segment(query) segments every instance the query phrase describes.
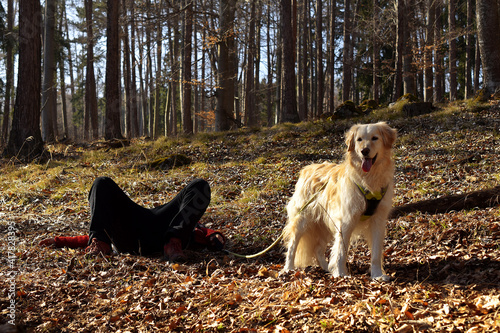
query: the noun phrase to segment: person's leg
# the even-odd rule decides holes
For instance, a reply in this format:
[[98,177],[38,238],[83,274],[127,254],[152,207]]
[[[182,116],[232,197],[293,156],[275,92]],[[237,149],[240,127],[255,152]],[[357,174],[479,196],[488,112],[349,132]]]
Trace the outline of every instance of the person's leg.
[[148,220],[152,220],[153,215],[149,209],[144,208],[132,201],[114,181],[107,177],[100,177],[95,180],[89,194],[89,199],[91,215],[91,220],[89,230],[89,245],[94,238],[108,244],[114,244],[118,251],[141,254],[140,231],[139,223],[143,223],[147,226]]
[[211,193],[209,183],[202,179],[196,179],[190,183],[183,189],[169,203],[151,210],[156,215],[155,220],[156,226],[161,226],[164,231],[163,236],[164,244],[168,244],[171,238],[181,239],[182,247],[185,248],[189,242],[194,229],[210,203]]

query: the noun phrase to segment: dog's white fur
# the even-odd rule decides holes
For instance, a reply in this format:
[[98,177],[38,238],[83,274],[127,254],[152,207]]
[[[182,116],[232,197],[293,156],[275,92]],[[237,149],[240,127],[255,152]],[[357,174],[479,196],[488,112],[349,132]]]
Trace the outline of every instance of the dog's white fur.
[[[371,249],[371,278],[390,280],[389,276],[385,275],[382,267],[383,255],[383,248],[387,218],[392,206],[394,166],[391,147],[396,139],[396,131],[383,122],[374,124],[362,125],[354,125],[346,134],[345,140],[348,148],[344,160],[341,164],[326,163],[310,165],[302,169],[295,188],[295,192],[287,206],[288,220],[284,230],[284,239],[288,249],[284,269],[285,271],[308,266],[316,263],[336,277],[348,275],[346,264],[349,245],[354,236],[363,236]],[[366,207],[366,199],[356,184],[373,193],[379,192],[384,188],[388,188],[374,214],[366,220],[360,221]],[[325,259],[326,246],[333,241],[329,263]],[[377,157],[369,169],[363,159]]]

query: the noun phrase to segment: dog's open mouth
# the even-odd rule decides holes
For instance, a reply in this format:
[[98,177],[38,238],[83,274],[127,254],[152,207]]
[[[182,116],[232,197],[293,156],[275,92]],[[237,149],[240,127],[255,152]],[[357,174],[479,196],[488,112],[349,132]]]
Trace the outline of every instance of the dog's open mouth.
[[369,172],[372,166],[375,163],[377,156],[376,154],[375,157],[371,158],[363,158],[362,161],[362,170],[365,172]]

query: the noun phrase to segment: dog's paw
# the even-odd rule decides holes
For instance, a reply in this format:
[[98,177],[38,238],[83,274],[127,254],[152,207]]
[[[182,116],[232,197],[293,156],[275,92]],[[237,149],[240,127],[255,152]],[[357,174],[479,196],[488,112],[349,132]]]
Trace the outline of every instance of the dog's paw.
[[372,279],[380,282],[387,282],[391,281],[391,277],[387,275],[383,274],[382,275],[376,276],[372,276]]
[[348,278],[352,276],[351,275],[345,272],[332,272],[330,271],[333,277],[337,278],[340,277]]

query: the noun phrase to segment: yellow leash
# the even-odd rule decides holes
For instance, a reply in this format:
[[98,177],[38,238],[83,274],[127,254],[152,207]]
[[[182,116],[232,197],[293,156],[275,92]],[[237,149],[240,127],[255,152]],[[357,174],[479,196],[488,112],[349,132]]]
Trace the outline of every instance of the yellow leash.
[[[271,249],[282,240],[284,235],[282,231],[280,236],[269,246],[265,249],[255,254],[247,255],[243,255],[232,252],[227,250],[222,250],[225,252],[236,257],[247,259],[252,259],[262,255],[269,251]],[[328,183],[328,181],[326,181],[321,187],[300,209],[298,213],[302,213],[313,201],[320,192],[322,192]]]

